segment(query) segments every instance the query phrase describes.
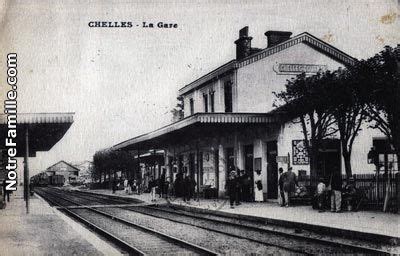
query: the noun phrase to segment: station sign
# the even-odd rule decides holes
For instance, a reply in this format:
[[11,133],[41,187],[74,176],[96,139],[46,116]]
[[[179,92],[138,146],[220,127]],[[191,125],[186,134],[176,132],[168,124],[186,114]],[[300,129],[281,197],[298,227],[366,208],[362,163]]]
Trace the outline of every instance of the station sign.
[[278,163],[282,163],[287,164],[288,162],[288,156],[278,156],[277,155],[276,160]]
[[284,63],[276,63],[273,68],[274,71],[279,74],[298,74],[302,73],[311,74],[315,74],[319,72],[323,72],[327,70],[327,66],[326,65],[314,64],[304,64]]

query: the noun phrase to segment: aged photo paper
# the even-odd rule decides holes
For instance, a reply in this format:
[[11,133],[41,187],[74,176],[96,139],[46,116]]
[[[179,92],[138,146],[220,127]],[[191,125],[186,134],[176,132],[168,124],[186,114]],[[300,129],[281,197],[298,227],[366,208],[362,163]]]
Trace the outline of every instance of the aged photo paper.
[[400,45],[399,0],[280,0],[255,1],[115,0],[0,0],[0,110],[1,143],[0,255],[127,255],[191,254],[222,255],[400,253],[399,207],[400,203],[400,178],[398,164],[400,153]]

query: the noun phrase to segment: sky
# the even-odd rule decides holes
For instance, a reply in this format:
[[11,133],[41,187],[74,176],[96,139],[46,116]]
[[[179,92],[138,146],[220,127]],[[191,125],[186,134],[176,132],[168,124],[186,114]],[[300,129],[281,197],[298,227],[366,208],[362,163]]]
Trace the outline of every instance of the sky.
[[[170,123],[172,118],[170,110],[175,106],[178,89],[235,57],[235,41],[241,28],[248,25],[253,47],[265,48],[268,44],[264,33],[268,30],[292,31],[294,36],[306,31],[358,59],[367,58],[383,49],[384,44],[394,46],[400,42],[399,23],[399,2],[395,0],[319,1],[304,0],[256,1],[92,1],[20,0],[12,1],[0,0],[0,71],[1,85],[0,96],[4,98],[5,82],[5,61],[7,52],[18,52],[18,112],[74,112],[74,122],[64,137],[49,152],[40,152],[30,160],[31,173],[39,172],[60,160],[79,162],[91,159],[95,151],[106,148],[125,140],[153,130]],[[178,24],[177,28],[166,29],[137,27],[129,28],[91,28],[87,25],[91,21],[130,21],[135,24],[164,22]]]

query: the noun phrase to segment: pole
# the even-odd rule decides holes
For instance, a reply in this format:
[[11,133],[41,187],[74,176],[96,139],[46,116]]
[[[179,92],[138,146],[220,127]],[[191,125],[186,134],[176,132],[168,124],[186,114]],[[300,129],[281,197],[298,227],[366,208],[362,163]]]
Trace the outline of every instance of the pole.
[[377,193],[376,202],[378,206],[379,204],[379,195],[380,197],[379,192],[379,168],[378,164],[375,165],[376,169],[376,195]]
[[137,179],[139,185],[138,186],[137,191],[138,189],[138,194],[140,195],[142,191],[144,182],[143,176],[141,171],[140,160],[140,150],[141,149],[137,148]]
[[[238,166],[238,143],[237,132],[235,129],[234,136],[234,171],[236,171],[236,167]],[[228,170],[228,174],[229,176],[229,172],[232,170]]]
[[24,166],[24,195],[26,206],[26,213],[29,214],[29,166],[28,162],[29,154],[29,128],[27,125],[25,132],[25,147]]
[[200,167],[199,160],[200,156],[199,149],[199,145],[198,145],[199,143],[197,139],[196,146],[196,152],[197,156],[196,158],[197,162],[196,160],[197,170],[197,201],[199,201],[200,191]]

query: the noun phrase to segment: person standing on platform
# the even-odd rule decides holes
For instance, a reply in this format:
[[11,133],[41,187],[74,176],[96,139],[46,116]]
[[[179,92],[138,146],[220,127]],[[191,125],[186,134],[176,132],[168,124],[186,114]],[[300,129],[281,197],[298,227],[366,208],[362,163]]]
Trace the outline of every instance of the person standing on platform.
[[123,185],[124,183],[124,189],[126,194],[128,194],[129,190],[128,189],[128,184],[129,186],[128,182],[129,183],[128,179],[125,178],[124,181]]
[[325,206],[326,190],[326,186],[323,178],[320,178],[317,187],[317,196],[316,194],[317,199],[317,203],[319,212],[324,212],[325,210]]
[[255,201],[258,202],[262,202],[264,201],[263,194],[263,190],[261,174],[261,170],[256,170],[255,172],[256,174],[254,178],[256,187],[255,188]]
[[177,197],[181,197],[182,195],[182,188],[183,180],[183,176],[182,172],[178,172],[176,176],[176,178],[174,184],[174,196]]
[[238,193],[237,189],[238,187],[237,185],[238,179],[237,179],[235,171],[231,171],[229,175],[227,183],[226,182],[229,197],[230,203],[230,205],[232,209],[234,208],[234,204],[237,199],[237,195]]
[[115,177],[112,182],[112,192],[114,195],[117,188],[117,182]]
[[[189,177],[190,191],[190,198],[194,198],[196,186],[197,184],[195,180],[191,177]],[[198,194],[197,196],[199,196]]]
[[132,193],[133,184],[133,180],[131,179],[129,180],[128,181],[128,194],[131,195]]
[[342,180],[341,173],[339,172],[333,172],[331,178],[331,212],[335,212],[337,213],[341,212],[341,198]]
[[190,200],[190,185],[189,174],[188,176],[185,172],[182,184],[182,195],[185,202]]
[[151,201],[153,201],[151,202],[156,201],[156,195],[157,181],[153,179],[153,178],[152,176],[149,182],[149,186],[151,195]]
[[285,201],[285,206],[288,207],[290,206],[290,197],[295,191],[295,190],[297,183],[297,178],[295,174],[295,173],[292,172],[292,167],[289,167],[287,172],[286,172],[282,174],[283,182],[284,197]]
[[165,186],[165,170],[164,170],[161,176],[158,181],[159,195],[159,196],[161,199],[164,195],[165,191],[164,184]]
[[4,202],[6,202],[6,198],[7,198],[7,202],[10,202],[10,192],[6,190],[6,180],[3,180],[3,185],[2,183],[3,187],[3,196]]
[[185,190],[184,188],[185,194],[185,201],[190,201],[190,200],[194,195],[194,194],[196,183],[190,176],[191,175],[186,175],[184,183]]
[[241,196],[241,197],[238,198],[242,201],[248,202],[252,201],[251,196],[251,186],[252,184],[250,176],[246,170],[242,170],[243,174],[240,179],[241,182],[239,184]]

